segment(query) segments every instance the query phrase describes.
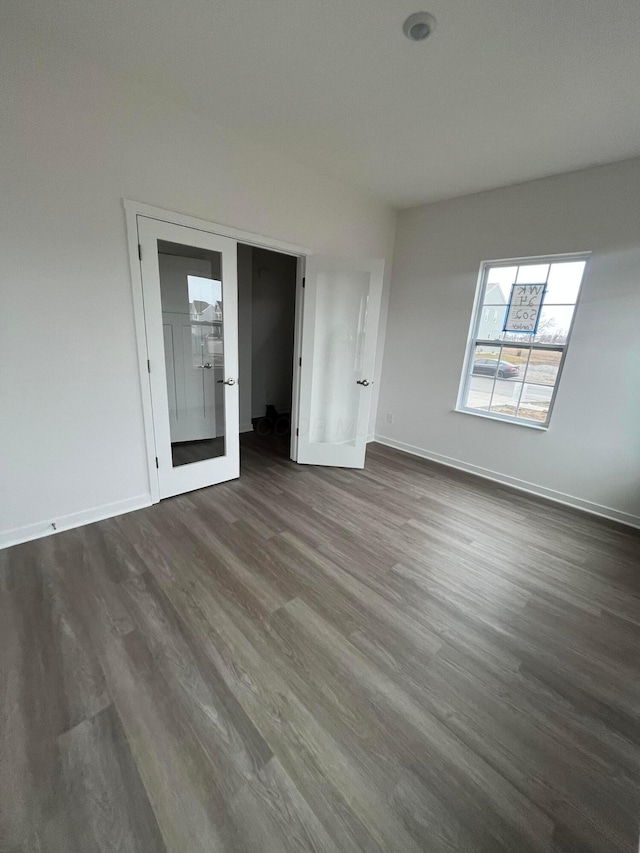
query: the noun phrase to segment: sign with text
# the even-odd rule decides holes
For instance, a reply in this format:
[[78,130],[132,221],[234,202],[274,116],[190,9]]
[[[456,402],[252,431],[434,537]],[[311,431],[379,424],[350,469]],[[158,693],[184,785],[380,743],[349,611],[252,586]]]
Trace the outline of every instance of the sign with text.
[[541,284],[513,284],[510,299],[503,330],[505,332],[536,334],[540,313],[547,284]]

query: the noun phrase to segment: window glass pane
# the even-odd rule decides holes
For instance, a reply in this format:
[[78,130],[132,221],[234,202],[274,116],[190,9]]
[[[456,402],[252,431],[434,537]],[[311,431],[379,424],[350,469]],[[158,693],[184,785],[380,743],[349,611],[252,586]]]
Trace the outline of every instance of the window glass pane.
[[521,395],[522,387],[522,382],[516,382],[503,379],[497,379],[495,385],[490,410],[492,412],[514,417],[516,416],[518,404]]
[[548,305],[555,304],[575,303],[579,291],[586,262],[582,261],[575,262],[555,263],[551,265],[544,302]]
[[469,380],[466,405],[471,408],[488,411],[490,406],[499,354],[500,347],[481,345],[476,345],[471,367],[471,376]]
[[547,419],[553,391],[551,386],[538,385],[525,383],[517,413],[519,418],[535,421],[541,423],[545,423]]
[[516,279],[517,270],[517,266],[509,267],[493,267],[488,269],[487,280],[483,302],[484,305],[506,305],[508,302],[512,286]]
[[501,348],[498,344],[498,346],[480,344],[476,344],[473,363],[472,372],[481,375],[495,375]]
[[528,358],[530,348],[517,346],[504,346],[500,356],[500,360],[497,372],[497,378],[506,381],[522,381]]
[[488,411],[490,406],[494,384],[494,380],[488,376],[484,376],[473,374],[470,379],[466,406],[482,411]]
[[524,346],[528,345],[534,341],[533,335],[529,333],[508,332],[503,334],[500,338],[510,345],[515,342]]
[[502,330],[504,325],[506,310],[506,305],[495,305],[491,306],[481,306],[480,321],[477,336],[479,339],[490,340],[500,340],[503,334]]
[[549,264],[528,264],[519,266],[516,283],[521,284],[530,284],[543,283],[547,280],[547,276],[549,271]]
[[524,378],[527,383],[534,383],[545,385],[553,386],[556,382],[558,371],[562,356],[562,352],[557,350],[549,350],[533,349],[526,370]]
[[566,343],[574,311],[574,306],[551,306],[543,304],[538,325],[538,330],[533,340],[537,343],[554,343],[559,344]]

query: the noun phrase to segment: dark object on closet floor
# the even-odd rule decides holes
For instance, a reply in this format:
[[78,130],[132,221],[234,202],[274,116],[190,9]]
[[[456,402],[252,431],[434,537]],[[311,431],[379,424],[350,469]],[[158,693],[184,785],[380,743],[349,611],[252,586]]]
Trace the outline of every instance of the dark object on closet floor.
[[265,435],[274,434],[278,436],[289,436],[291,430],[290,417],[290,413],[279,413],[274,405],[266,405],[266,413],[264,417],[259,419],[255,423],[255,431],[260,435]]

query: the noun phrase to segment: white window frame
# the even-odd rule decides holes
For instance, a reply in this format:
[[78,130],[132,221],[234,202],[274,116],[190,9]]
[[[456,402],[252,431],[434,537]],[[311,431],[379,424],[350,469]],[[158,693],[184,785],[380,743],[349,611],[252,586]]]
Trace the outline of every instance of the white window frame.
[[[463,367],[455,411],[480,417],[544,431],[548,430],[567,352],[568,350],[586,275],[590,252],[579,252],[540,256],[536,256],[483,261],[480,266]],[[576,300],[574,310],[565,343],[560,344],[540,343],[532,343],[483,339],[478,337],[488,277],[488,272],[490,268],[565,262],[585,261],[585,266]],[[538,422],[496,412],[484,411],[465,405],[472,376],[471,372],[476,345],[483,344],[494,347],[500,346],[499,362],[503,346],[513,346],[519,343],[525,348],[561,351],[561,357],[545,423]]]

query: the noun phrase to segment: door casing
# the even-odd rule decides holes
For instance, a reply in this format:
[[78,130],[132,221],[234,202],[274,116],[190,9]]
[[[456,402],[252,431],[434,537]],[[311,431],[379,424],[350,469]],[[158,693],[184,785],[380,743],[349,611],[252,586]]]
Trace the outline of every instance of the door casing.
[[149,488],[152,504],[160,501],[160,493],[156,463],[156,440],[154,428],[153,408],[149,378],[146,324],[143,297],[143,285],[139,254],[137,217],[141,216],[233,239],[240,243],[271,250],[296,257],[297,263],[293,374],[291,428],[291,458],[295,461],[297,457],[297,438],[300,378],[301,338],[303,307],[305,258],[312,253],[308,248],[223,225],[213,223],[123,198],[126,221],[138,362],[142,402]]

